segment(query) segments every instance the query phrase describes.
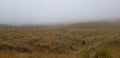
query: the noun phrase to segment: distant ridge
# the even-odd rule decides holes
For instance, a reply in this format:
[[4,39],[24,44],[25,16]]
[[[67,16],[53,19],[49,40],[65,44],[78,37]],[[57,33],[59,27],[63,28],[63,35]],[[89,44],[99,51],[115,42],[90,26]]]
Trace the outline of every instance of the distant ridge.
[[15,26],[4,24],[0,24],[0,28],[5,27],[13,27]]
[[[60,29],[80,29],[82,28],[85,29],[83,28],[88,29],[90,28],[91,29],[95,29],[104,28],[102,29],[114,28],[115,29],[120,28],[120,20],[119,19],[117,20],[112,20],[98,21],[91,22],[79,23],[74,23],[66,26],[62,26]],[[59,29],[59,28],[58,27],[58,29]]]
[[78,23],[64,24],[59,24],[55,25],[57,24],[52,25],[54,24],[50,25],[42,25],[36,24],[38,25],[33,24],[29,24],[20,26],[15,26],[4,24],[0,24],[0,27],[14,27],[27,28],[36,28],[49,29],[69,29],[74,28],[72,29],[77,28],[87,28],[85,29],[93,28],[91,29],[95,28],[93,29],[100,28],[117,28],[115,29],[120,28],[120,19],[116,19],[118,20],[111,20],[97,21],[90,22]]

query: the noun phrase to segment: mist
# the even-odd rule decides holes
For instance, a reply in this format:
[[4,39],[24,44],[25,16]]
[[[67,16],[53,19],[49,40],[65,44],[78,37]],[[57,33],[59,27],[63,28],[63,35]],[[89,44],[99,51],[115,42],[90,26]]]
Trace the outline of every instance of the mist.
[[48,24],[59,23],[63,23],[80,22],[87,22],[91,21],[104,20],[119,19],[120,17],[120,0],[0,0],[0,24],[9,24],[14,25],[31,24]]

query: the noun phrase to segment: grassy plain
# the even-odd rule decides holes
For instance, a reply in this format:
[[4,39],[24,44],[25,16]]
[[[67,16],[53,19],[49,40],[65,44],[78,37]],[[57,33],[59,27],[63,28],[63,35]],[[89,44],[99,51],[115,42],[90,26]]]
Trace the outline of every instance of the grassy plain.
[[118,29],[99,29],[95,28],[91,29],[84,28],[80,28],[58,29],[49,29],[31,28],[17,28],[11,27],[13,28],[0,28],[0,58],[120,58],[120,30]]

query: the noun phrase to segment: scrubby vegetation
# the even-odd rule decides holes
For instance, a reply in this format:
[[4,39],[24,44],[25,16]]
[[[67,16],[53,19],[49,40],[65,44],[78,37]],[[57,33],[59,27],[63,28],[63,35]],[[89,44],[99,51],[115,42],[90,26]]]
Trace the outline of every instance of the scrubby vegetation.
[[109,28],[109,29],[104,28],[98,29],[100,28],[72,28],[74,27],[68,28],[56,28],[50,29],[32,28],[13,27],[12,27],[10,28],[0,28],[0,58],[119,58],[120,56],[120,30],[118,29]]

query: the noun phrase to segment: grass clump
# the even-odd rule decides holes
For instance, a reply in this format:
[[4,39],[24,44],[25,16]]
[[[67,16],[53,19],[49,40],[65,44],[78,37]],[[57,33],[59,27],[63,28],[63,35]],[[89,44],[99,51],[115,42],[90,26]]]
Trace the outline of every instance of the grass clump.
[[109,49],[105,47],[102,47],[98,49],[95,53],[94,58],[112,58],[111,54],[109,53],[111,53]]
[[78,57],[76,58],[90,58],[90,52],[89,51],[85,49],[86,50],[83,50],[78,53]]

